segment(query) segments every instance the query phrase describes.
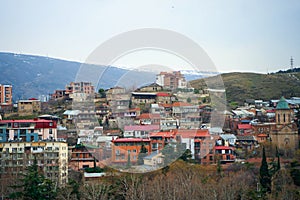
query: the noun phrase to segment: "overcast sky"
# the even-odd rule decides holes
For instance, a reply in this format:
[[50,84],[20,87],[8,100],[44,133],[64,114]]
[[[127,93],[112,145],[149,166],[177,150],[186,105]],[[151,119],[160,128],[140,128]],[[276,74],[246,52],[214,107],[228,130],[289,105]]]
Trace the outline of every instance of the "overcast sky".
[[[84,62],[94,49],[103,42],[118,34],[140,28],[158,28],[171,30],[183,34],[198,43],[207,53],[221,72],[242,71],[258,72],[263,73],[276,71],[280,69],[288,69],[290,65],[290,57],[294,56],[294,66],[300,66],[300,1],[296,0],[283,1],[279,0],[257,0],[245,1],[241,0],[205,1],[196,0],[192,1],[184,0],[149,0],[145,1],[139,0],[121,0],[117,1],[111,0],[64,0],[38,1],[28,0],[24,1],[2,0],[0,4],[0,51],[39,55]],[[117,64],[130,65],[130,59],[125,59]]]

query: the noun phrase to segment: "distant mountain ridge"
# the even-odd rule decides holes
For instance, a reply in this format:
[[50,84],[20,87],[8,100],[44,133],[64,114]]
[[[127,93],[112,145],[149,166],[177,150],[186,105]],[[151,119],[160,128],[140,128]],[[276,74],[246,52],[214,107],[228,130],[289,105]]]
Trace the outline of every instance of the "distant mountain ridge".
[[[20,99],[26,99],[34,97],[37,98],[42,95],[48,95],[52,93],[57,89],[64,89],[66,85],[75,80],[78,71],[82,63],[40,56],[19,54],[13,53],[0,52],[0,84],[9,84],[13,85],[13,100],[16,101]],[[99,66],[104,72],[97,87],[98,88],[110,88],[118,84],[128,84],[133,82],[137,86],[155,82],[155,73],[135,71],[130,71],[123,68],[113,67]],[[189,71],[185,75],[187,81],[204,77],[200,74],[194,74]],[[135,79],[131,80],[133,76]]]

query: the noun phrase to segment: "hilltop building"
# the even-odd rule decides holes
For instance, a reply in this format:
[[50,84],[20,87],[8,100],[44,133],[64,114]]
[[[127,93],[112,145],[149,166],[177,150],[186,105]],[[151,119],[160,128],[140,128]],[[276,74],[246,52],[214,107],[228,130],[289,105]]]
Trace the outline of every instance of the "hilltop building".
[[172,90],[180,88],[187,88],[187,83],[185,79],[184,75],[182,75],[180,71],[174,71],[172,72],[160,72],[160,74],[157,74],[156,77],[156,83],[161,86],[165,89],[169,89]]
[[33,114],[41,112],[41,101],[37,99],[33,98],[26,100],[19,100],[18,103],[18,113],[20,116],[33,115]]
[[76,93],[88,95],[93,95],[95,93],[95,89],[91,82],[71,82],[70,84],[66,86],[66,89],[65,94],[70,96],[70,98],[74,98],[72,97],[74,96],[78,97],[78,95],[76,95]]

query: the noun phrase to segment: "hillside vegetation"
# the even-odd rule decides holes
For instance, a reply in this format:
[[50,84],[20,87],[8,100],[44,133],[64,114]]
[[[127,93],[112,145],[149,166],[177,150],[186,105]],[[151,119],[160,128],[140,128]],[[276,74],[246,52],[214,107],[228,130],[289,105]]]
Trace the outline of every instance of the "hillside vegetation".
[[[237,102],[241,104],[247,99],[261,99],[263,100],[278,99],[282,96],[285,96],[287,98],[298,96],[300,96],[300,72],[288,73],[265,74],[249,73],[243,73],[236,72],[232,73],[226,73],[221,75],[223,80],[226,92],[227,102]],[[199,79],[190,82],[192,87],[197,89],[201,89],[206,88],[205,79]]]

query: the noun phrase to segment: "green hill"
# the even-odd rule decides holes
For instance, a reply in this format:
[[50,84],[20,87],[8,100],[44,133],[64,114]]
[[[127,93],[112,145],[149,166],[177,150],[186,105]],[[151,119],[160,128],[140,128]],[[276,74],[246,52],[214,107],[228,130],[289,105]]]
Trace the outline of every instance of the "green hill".
[[[288,73],[263,74],[251,73],[241,73],[236,72],[232,73],[226,73],[221,75],[223,80],[226,91],[227,102],[237,102],[241,104],[247,99],[261,99],[263,100],[278,99],[282,96],[288,98],[297,96],[298,98],[300,95],[300,72]],[[190,82],[192,87],[198,89],[202,89],[206,87],[204,79],[198,79]]]

